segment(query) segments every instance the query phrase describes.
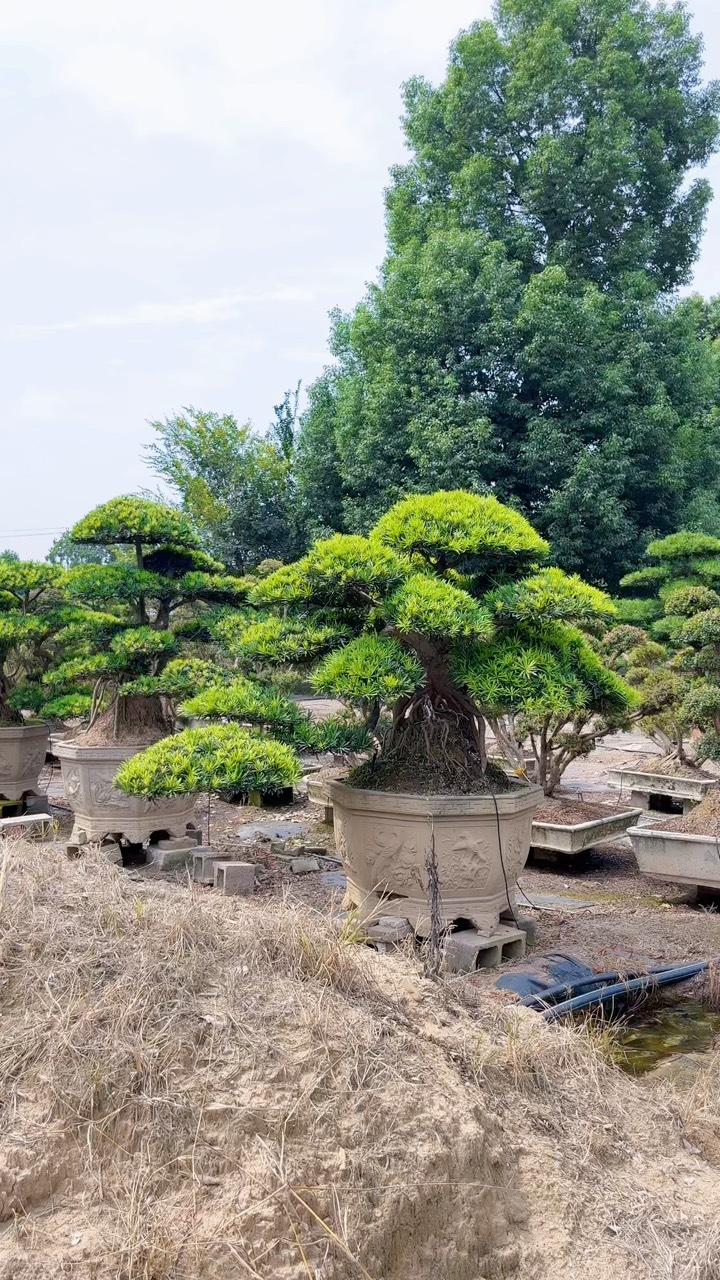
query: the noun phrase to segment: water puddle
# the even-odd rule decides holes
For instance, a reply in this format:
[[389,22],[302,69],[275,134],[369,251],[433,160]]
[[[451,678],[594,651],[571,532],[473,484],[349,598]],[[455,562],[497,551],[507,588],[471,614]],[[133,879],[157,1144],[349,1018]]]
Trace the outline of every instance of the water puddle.
[[618,1065],[630,1074],[641,1075],[653,1069],[668,1059],[681,1055],[707,1051],[720,1035],[720,1013],[714,1013],[698,1003],[686,1002],[656,1008],[640,1016],[633,1016],[618,1034],[618,1043],[624,1055],[619,1057]]

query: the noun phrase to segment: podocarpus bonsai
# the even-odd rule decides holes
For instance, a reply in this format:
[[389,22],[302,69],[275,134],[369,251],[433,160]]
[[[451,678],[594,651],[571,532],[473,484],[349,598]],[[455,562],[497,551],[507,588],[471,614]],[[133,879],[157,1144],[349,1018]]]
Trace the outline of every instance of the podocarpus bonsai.
[[[720,540],[704,534],[680,532],[649,544],[646,555],[657,563],[625,577],[621,584],[624,589],[639,589],[646,594],[625,602],[625,616],[648,617],[651,638],[637,648],[633,657],[636,671],[628,670],[628,680],[639,684],[643,699],[657,698],[661,745],[667,746],[667,759],[698,763],[709,759],[720,760],[720,595],[714,586],[720,586]],[[699,732],[689,751],[684,737],[691,729]]]
[[168,664],[180,654],[181,644],[172,626],[175,615],[199,601],[233,604],[243,601],[246,589],[240,580],[223,575],[221,566],[203,553],[185,515],[159,503],[139,498],[117,498],[93,510],[70,531],[71,540],[82,544],[119,545],[132,549],[134,563],[102,565],[80,565],[68,571],[65,580],[67,597],[85,610],[65,633],[67,647],[76,652],[48,676],[48,686],[65,690],[74,681],[94,680],[94,701],[86,743],[120,742],[139,745],[166,735],[174,729],[171,697],[195,691],[198,672],[190,679],[180,680],[177,667],[164,676]]
[[299,643],[322,654],[313,679],[318,690],[370,711],[370,724],[383,704],[391,709],[391,729],[377,741],[372,759],[352,772],[346,784],[331,784],[338,843],[353,900],[375,906],[379,891],[402,899],[402,912],[420,925],[427,920],[428,859],[436,859],[444,919],[469,918],[485,929],[496,926],[500,910],[511,907],[512,885],[528,854],[532,811],[541,792],[487,764],[486,719],[512,709],[490,679],[500,646],[512,643],[529,691],[533,686],[532,648],[544,628],[596,608],[606,598],[576,578],[540,568],[549,547],[524,518],[492,498],[454,491],[407,498],[394,506],[366,537],[338,535],[318,542],[298,563],[283,567],[253,587],[249,600],[274,616],[251,625],[251,644],[263,647],[265,659],[286,662]]
[[71,530],[71,539],[82,544],[121,545],[132,551],[132,561],[105,565],[82,564],[68,571],[65,580],[67,595],[80,612],[59,637],[67,656],[47,678],[48,688],[65,694],[74,682],[93,681],[93,701],[88,730],[56,748],[63,770],[66,794],[75,811],[75,841],[110,834],[137,844],[157,830],[182,834],[192,814],[192,800],[168,802],[161,813],[158,805],[130,803],[112,785],[118,763],[141,748],[173,732],[175,726],[174,701],[219,677],[212,667],[187,667],[173,623],[200,601],[233,604],[243,600],[246,588],[239,580],[222,575],[220,567],[200,550],[193,530],[180,512],[148,500],[123,496],[98,507]]
[[25,721],[21,711],[30,709],[21,695],[36,671],[38,649],[54,629],[55,617],[47,598],[62,577],[62,571],[57,566],[26,561],[0,560],[0,797],[10,801],[20,800],[25,794],[36,789],[39,774],[45,759],[48,739],[48,727],[45,723]]

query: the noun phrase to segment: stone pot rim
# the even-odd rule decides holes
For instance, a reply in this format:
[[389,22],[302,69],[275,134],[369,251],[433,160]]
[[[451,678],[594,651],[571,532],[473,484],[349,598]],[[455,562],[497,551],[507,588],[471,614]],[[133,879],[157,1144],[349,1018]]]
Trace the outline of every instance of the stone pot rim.
[[640,816],[646,811],[634,806],[614,814],[597,818],[580,823],[573,823],[551,822],[540,820],[533,820],[533,826],[546,830],[570,830],[580,832],[591,828],[613,823],[631,815]]
[[642,826],[629,827],[626,835],[640,837],[644,839],[657,840],[674,840],[687,843],[700,843],[714,845],[720,843],[720,837],[710,833],[706,834],[688,833],[672,830],[667,830]]
[[430,813],[440,816],[482,813],[486,808],[494,812],[496,802],[499,814],[510,813],[526,807],[524,802],[529,801],[534,806],[543,795],[541,785],[533,783],[521,786],[508,793],[481,793],[462,795],[434,793],[429,794],[373,790],[353,787],[341,780],[333,779],[326,782],[327,792],[331,802],[334,798],[350,807],[365,807],[383,810],[395,808],[407,813],[413,813],[424,816]]
[[21,725],[0,727],[0,738],[9,737],[16,735],[39,736],[49,734],[49,727],[48,722],[38,722],[28,723]]
[[128,756],[137,754],[146,749],[148,744],[105,745],[87,746],[78,743],[72,739],[62,740],[53,742],[54,753],[59,758],[82,760],[106,760],[123,762]]

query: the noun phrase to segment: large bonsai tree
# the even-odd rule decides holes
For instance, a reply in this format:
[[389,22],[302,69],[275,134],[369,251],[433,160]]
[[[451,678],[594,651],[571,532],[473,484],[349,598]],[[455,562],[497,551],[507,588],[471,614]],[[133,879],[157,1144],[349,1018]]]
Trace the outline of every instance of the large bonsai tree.
[[[588,645],[570,624],[611,610],[605,594],[558,570],[542,568],[549,547],[522,516],[494,499],[459,490],[404,498],[380,519],[368,537],[340,534],[317,542],[305,556],[255,584],[248,599],[267,616],[236,627],[233,642],[249,659],[260,653],[266,663],[318,659],[314,675],[315,688],[361,709],[370,728],[376,728],[381,707],[391,710],[390,728],[377,739],[372,759],[352,775],[356,785],[394,790],[472,792],[509,785],[497,769],[488,783],[486,722],[515,709],[518,697],[542,696],[543,681],[538,672],[538,645],[566,647],[576,663],[593,658]],[[605,673],[606,685],[622,688],[619,679]]]
[[219,673],[204,663],[188,665],[181,654],[180,622],[199,602],[233,604],[243,601],[246,589],[241,580],[223,575],[222,566],[203,553],[185,516],[172,508],[142,498],[119,497],[95,509],[70,531],[72,541],[82,545],[117,546],[128,549],[127,561],[109,564],[81,564],[65,573],[65,590],[76,611],[58,638],[65,658],[45,679],[49,688],[65,695],[74,685],[92,683],[91,723],[96,739],[148,741],[171,732],[174,722],[173,701],[221,677]]
[[[52,590],[63,576],[61,568],[48,564],[28,561],[0,559],[0,727],[14,727],[23,725],[22,710],[37,710],[36,688],[28,691],[38,665],[38,649],[52,633],[57,620],[52,607]],[[28,690],[27,699],[21,696],[24,690]]]

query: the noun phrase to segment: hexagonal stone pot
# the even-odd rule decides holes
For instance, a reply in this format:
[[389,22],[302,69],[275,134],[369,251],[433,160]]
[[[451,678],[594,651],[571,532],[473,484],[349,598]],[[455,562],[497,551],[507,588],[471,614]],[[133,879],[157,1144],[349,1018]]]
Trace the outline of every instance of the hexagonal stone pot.
[[528,857],[533,812],[542,798],[542,788],[532,785],[498,795],[457,796],[443,795],[429,796],[362,790],[337,780],[325,784],[333,807],[336,844],[347,879],[348,899],[365,918],[377,914],[382,903],[386,915],[390,903],[393,915],[407,918],[419,934],[428,933],[430,925],[427,862],[434,836],[441,904],[440,913],[444,926],[459,920],[470,921],[481,932],[492,931],[498,924],[501,912],[514,905],[514,887]]
[[43,723],[0,729],[0,797],[9,800],[20,800],[25,794],[37,792],[39,776],[45,762],[49,739],[49,727]]
[[65,797],[73,809],[74,825],[70,843],[82,844],[110,836],[117,838],[123,836],[130,843],[143,843],[157,832],[165,832],[171,836],[183,836],[193,824],[194,795],[187,795],[151,800],[125,795],[114,786],[115,775],[122,762],[143,750],[143,746],[83,746],[71,740],[56,743],[55,750],[61,764]]

